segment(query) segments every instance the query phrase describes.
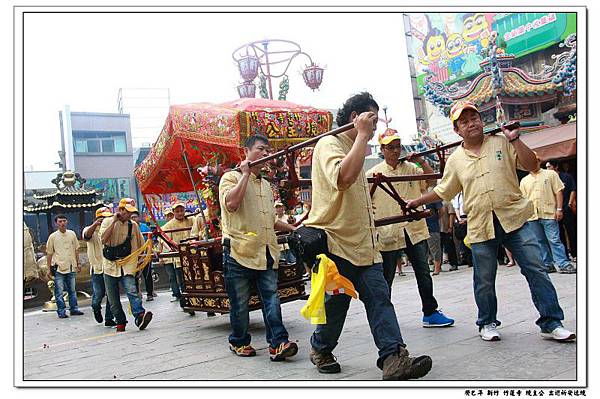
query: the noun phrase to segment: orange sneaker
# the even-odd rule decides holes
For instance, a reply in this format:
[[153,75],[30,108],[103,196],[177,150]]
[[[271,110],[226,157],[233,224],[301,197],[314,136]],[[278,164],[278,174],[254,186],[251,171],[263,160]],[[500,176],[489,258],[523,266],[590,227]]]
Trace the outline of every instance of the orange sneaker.
[[231,344],[230,344],[229,348],[236,356],[245,357],[251,357],[256,355],[256,351],[255,350],[252,346],[248,345],[235,346]]
[[281,361],[288,357],[296,355],[298,351],[298,347],[296,343],[290,342],[282,343],[276,348],[269,347],[270,360],[275,361]]

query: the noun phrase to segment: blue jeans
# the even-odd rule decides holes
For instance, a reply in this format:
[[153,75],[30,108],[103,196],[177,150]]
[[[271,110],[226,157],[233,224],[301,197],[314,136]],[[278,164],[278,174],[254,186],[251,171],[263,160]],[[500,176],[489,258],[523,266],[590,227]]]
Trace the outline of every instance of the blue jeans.
[[284,260],[286,263],[290,264],[294,264],[296,263],[296,259],[291,250],[289,249],[285,250],[282,250],[280,255],[280,259]]
[[[405,347],[401,334],[393,304],[391,303],[388,284],[384,278],[382,264],[378,263],[371,266],[355,266],[348,261],[332,254],[326,254],[330,259],[334,261],[339,273],[350,280],[359,294],[359,298],[364,304],[370,329],[376,345],[379,350],[378,354],[377,367],[382,368],[384,359],[390,355],[398,352],[400,347]],[[317,351],[323,353],[331,353],[338,343],[350,304],[351,297],[345,294],[331,295],[325,294],[325,308],[327,323],[317,326],[310,340],[312,347]]]
[[135,277],[131,275],[124,275],[120,277],[116,277],[110,276],[105,273],[104,276],[104,281],[107,295],[110,305],[112,313],[115,317],[117,324],[126,324],[127,319],[122,307],[120,299],[119,284],[120,282],[128,298],[131,308],[132,314],[136,317],[146,312],[142,305],[142,299],[139,295],[138,291],[136,287]]
[[478,307],[478,318],[476,324],[480,327],[492,323],[501,324],[496,318],[497,314],[497,301],[495,289],[495,283],[497,268],[497,254],[499,246],[503,245],[511,251],[515,260],[520,268],[528,283],[533,302],[540,315],[536,322],[543,332],[550,332],[555,328],[561,326],[564,315],[559,303],[555,289],[543,265],[539,245],[535,234],[530,224],[526,223],[520,228],[510,233],[506,233],[494,215],[494,222],[495,238],[484,242],[471,244],[474,271],[473,280],[475,300]]
[[528,222],[532,227],[537,237],[541,249],[543,262],[546,267],[553,266],[555,261],[559,268],[563,268],[570,265],[569,259],[567,257],[564,246],[560,239],[559,225],[557,220],[551,219],[539,219],[537,220]]
[[232,332],[229,336],[229,343],[235,346],[250,345],[251,337],[248,332],[249,320],[248,304],[252,285],[255,285],[262,305],[263,318],[265,325],[267,342],[274,348],[283,343],[288,342],[288,333],[283,324],[282,319],[280,301],[277,293],[278,273],[273,268],[274,261],[267,249],[267,270],[256,270],[247,268],[239,264],[230,254],[230,248],[223,246],[223,264],[225,285],[230,304],[230,321]]
[[[92,297],[91,306],[94,312],[101,312],[102,309],[101,304],[106,292],[103,274],[97,274],[93,273],[92,276],[92,288],[93,292]],[[115,319],[111,310],[110,302],[107,295],[107,300],[105,312],[105,319],[106,321]]]
[[164,266],[167,273],[169,277],[170,287],[172,292],[172,296],[179,298],[181,297],[181,291],[183,291],[183,274],[181,268],[176,268],[174,263],[166,263]]
[[66,312],[66,307],[63,295],[64,291],[67,291],[69,299],[69,311],[71,312],[79,310],[78,308],[77,297],[75,287],[75,281],[76,273],[74,272],[63,274],[59,272],[54,272],[55,285],[54,292],[57,308],[58,315],[64,315]]

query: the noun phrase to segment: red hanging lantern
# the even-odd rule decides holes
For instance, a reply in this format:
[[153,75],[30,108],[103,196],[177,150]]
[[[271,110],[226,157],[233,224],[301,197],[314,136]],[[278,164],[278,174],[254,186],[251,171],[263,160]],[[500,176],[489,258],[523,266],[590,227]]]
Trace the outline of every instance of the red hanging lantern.
[[318,66],[314,64],[312,64],[304,70],[302,74],[305,82],[307,86],[313,90],[318,89],[323,79],[324,68]]

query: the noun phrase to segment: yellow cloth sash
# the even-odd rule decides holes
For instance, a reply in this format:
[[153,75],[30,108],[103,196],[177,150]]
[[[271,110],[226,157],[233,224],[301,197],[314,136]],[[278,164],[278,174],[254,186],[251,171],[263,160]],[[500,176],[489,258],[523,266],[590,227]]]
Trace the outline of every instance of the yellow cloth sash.
[[325,292],[335,294],[346,294],[354,298],[358,298],[355,289],[351,281],[339,274],[335,263],[324,254],[321,254],[316,256],[319,260],[318,271],[311,273],[311,293],[305,306],[299,311],[303,317],[310,320],[311,324],[326,324],[325,301]]
[[[144,245],[139,248],[126,257],[115,261],[117,266],[122,267],[134,260],[136,261],[137,266],[134,272],[136,273],[145,268],[150,262],[152,258],[152,238],[145,241]],[[141,261],[137,258],[141,255],[142,257]]]

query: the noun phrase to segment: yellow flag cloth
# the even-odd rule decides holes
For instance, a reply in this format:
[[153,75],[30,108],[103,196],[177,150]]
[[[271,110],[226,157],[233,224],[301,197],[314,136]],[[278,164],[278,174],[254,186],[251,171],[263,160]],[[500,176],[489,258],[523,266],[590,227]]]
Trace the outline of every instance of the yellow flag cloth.
[[311,324],[326,324],[325,301],[325,293],[340,294],[344,293],[357,299],[357,294],[351,281],[340,275],[334,262],[325,255],[321,254],[316,257],[319,259],[318,271],[311,273],[311,293],[305,306],[299,311],[303,317],[310,320]]
[[[136,273],[141,270],[145,268],[150,262],[152,258],[152,239],[147,239],[144,245],[139,248],[126,257],[116,261],[117,266],[121,267],[125,265],[135,258],[138,263],[135,271]],[[138,260],[138,255],[142,257],[141,262],[139,258]]]

